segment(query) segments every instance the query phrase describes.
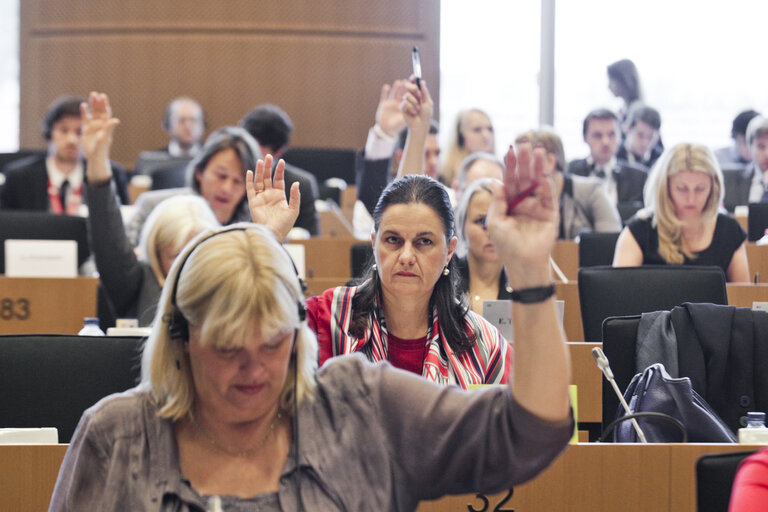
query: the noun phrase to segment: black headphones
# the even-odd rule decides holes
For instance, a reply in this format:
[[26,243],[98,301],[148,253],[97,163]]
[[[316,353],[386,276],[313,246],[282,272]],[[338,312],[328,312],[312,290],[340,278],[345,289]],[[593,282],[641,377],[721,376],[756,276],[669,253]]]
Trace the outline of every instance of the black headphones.
[[[181,273],[186,262],[192,253],[201,245],[212,238],[222,234],[234,231],[248,231],[251,227],[243,226],[232,226],[212,233],[198,241],[185,255],[177,270],[173,285],[171,297],[172,312],[168,314],[167,318],[169,337],[174,340],[185,342],[189,340],[189,323],[179,309],[176,303],[176,297],[178,284]],[[306,284],[299,276],[295,265],[288,252],[281,246],[293,267],[302,292],[306,290]],[[306,320],[306,306],[302,300],[297,300],[298,315],[301,323]]]

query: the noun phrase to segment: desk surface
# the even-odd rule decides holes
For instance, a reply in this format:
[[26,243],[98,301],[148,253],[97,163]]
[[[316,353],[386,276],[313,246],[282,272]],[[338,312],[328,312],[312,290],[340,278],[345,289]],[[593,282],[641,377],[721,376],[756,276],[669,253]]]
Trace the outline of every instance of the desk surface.
[[[548,469],[533,481],[517,487],[505,505],[506,509],[518,512],[550,511],[569,512],[620,510],[624,512],[647,511],[693,512],[696,508],[695,487],[695,462],[702,454],[735,451],[755,450],[762,447],[743,445],[685,444],[634,445],[624,444],[579,444],[569,446],[562,456]],[[5,510],[38,512],[47,508],[55,482],[67,445],[0,445],[0,502]],[[418,507],[418,512],[465,512],[469,510],[493,510],[508,493],[488,496],[489,508],[482,508],[483,500],[472,494],[446,497],[436,501],[424,502]]]

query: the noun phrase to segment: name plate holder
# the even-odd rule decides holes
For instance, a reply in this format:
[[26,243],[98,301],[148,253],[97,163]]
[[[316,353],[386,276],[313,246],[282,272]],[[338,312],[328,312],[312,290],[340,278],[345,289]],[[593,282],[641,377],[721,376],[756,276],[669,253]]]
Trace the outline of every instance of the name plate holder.
[[41,333],[76,334],[82,327],[84,317],[97,317],[97,295],[98,279],[91,277],[59,278],[27,278],[0,276],[0,334],[28,334]]

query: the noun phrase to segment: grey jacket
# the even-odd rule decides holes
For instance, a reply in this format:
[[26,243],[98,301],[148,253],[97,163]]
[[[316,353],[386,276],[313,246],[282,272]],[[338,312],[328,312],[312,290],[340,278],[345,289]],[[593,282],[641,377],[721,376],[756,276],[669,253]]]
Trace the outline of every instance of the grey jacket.
[[147,326],[152,323],[161,291],[161,287],[149,264],[138,260],[126,235],[118,205],[109,185],[95,187],[88,185],[87,198],[89,209],[88,223],[96,265],[102,283],[118,317],[137,318],[141,326]]
[[[555,424],[542,421],[518,405],[506,387],[497,386],[468,392],[453,386],[442,387],[383,363],[372,365],[360,355],[348,355],[331,360],[317,372],[317,389],[314,400],[304,400],[298,409],[299,469],[295,465],[296,441],[292,445],[278,487],[281,510],[297,510],[299,495],[303,510],[394,511],[413,511],[420,500],[471,492],[497,493],[530,479],[549,465],[564,448],[573,432],[573,420]],[[90,510],[109,511],[124,510],[189,511],[206,509],[203,499],[182,479],[172,422],[160,418],[146,391],[137,388],[104,399],[84,413],[63,461],[50,506],[50,511]]]
[[605,191],[601,181],[597,178],[584,177],[566,174],[561,199],[560,210],[562,231],[559,238],[568,239],[576,238],[583,231],[614,232],[619,232],[623,226],[616,207],[611,201]]

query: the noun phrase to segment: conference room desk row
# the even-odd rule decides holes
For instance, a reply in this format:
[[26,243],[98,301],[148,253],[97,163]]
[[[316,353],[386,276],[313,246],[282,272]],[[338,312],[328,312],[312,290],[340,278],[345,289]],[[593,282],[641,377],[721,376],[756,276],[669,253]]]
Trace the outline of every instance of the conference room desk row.
[[[493,495],[463,494],[420,503],[417,512],[438,512],[495,511],[536,512],[547,511],[570,512],[616,511],[695,512],[696,506],[695,463],[703,454],[755,450],[758,446],[731,444],[657,444],[653,445],[580,443],[572,445],[546,470],[536,479],[506,492]],[[4,510],[19,512],[36,512],[47,509],[60,465],[67,447],[63,445],[0,445],[0,501]]]

